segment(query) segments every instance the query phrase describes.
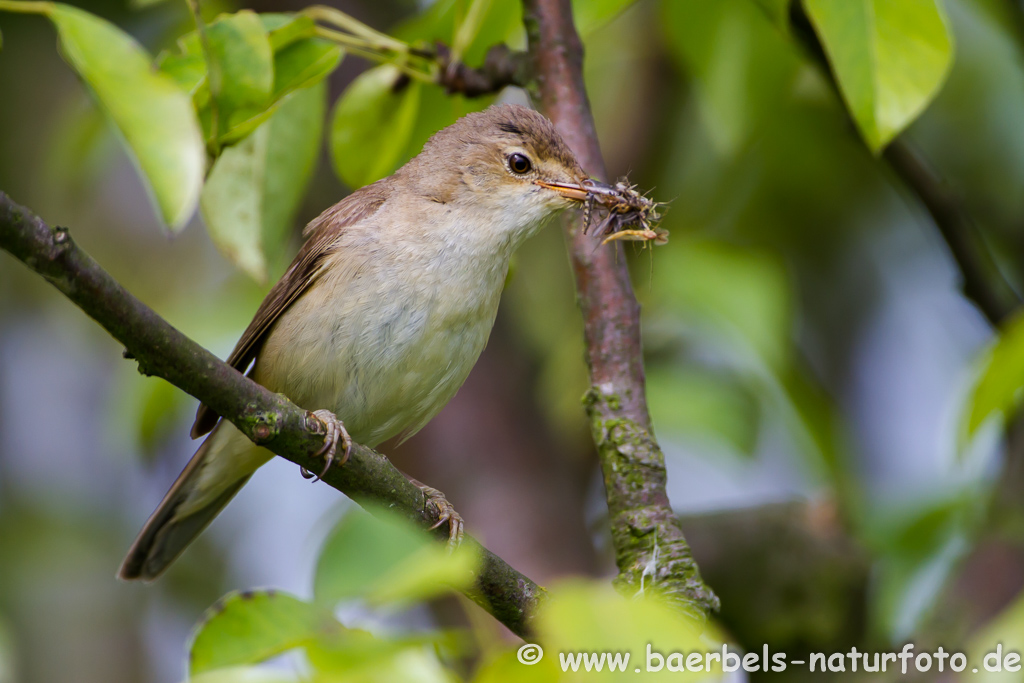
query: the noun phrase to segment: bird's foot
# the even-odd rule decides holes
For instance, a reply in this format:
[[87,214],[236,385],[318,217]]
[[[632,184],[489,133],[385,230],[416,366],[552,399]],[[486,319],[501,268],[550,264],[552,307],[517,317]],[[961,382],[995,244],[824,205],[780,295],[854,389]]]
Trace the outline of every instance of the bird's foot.
[[427,508],[436,511],[436,523],[429,528],[436,529],[446,522],[449,526],[449,536],[447,545],[450,552],[458,548],[464,538],[464,522],[462,518],[442,492],[438,490],[413,480],[413,482],[425,495]]
[[315,457],[325,456],[325,465],[319,476],[301,467],[301,473],[304,478],[316,481],[323,478],[334,463],[339,441],[343,444],[343,454],[337,466],[345,465],[351,454],[352,440],[342,422],[330,410],[317,410],[311,414],[325,426],[326,433],[323,447],[317,453]]

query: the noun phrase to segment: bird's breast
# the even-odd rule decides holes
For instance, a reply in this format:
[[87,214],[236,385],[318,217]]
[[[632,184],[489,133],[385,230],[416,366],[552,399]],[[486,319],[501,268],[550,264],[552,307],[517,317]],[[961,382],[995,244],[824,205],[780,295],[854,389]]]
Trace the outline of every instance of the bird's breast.
[[455,248],[446,251],[442,243],[426,254],[422,248],[401,249],[372,239],[361,249],[341,250],[329,257],[325,268],[309,290],[285,311],[273,328],[257,360],[254,379],[275,391],[281,392],[306,409],[328,408],[340,417],[355,440],[371,446],[396,435],[415,432],[441,409],[460,387],[485,345],[494,321],[508,260],[500,255],[469,260]]

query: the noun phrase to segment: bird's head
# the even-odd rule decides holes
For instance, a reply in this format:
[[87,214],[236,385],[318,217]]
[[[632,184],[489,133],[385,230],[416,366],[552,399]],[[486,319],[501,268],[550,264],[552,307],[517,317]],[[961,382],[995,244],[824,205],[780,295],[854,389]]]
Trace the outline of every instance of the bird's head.
[[427,143],[420,154],[401,170],[418,188],[418,192],[432,201],[465,211],[476,212],[479,216],[478,227],[513,233],[517,238],[529,235],[552,213],[582,203],[589,195],[584,183],[587,175],[550,121],[540,114],[524,106],[506,104],[468,115],[434,135]]

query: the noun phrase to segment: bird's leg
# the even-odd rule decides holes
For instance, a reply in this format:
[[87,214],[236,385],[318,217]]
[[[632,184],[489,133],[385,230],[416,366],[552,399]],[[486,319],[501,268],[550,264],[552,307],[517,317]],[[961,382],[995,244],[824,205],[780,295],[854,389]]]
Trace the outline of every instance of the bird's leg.
[[436,523],[429,529],[435,529],[447,522],[449,526],[449,536],[447,544],[449,551],[453,551],[458,548],[464,538],[464,522],[462,518],[442,492],[426,485],[406,474],[406,478],[423,492],[426,499],[425,503],[428,508],[433,507],[436,512]]
[[318,410],[311,413],[325,426],[326,432],[323,446],[314,457],[325,456],[325,466],[319,475],[315,475],[304,468],[300,470],[303,477],[315,481],[323,478],[334,463],[339,439],[343,445],[343,454],[338,466],[345,465],[351,454],[352,440],[342,422],[330,410]]

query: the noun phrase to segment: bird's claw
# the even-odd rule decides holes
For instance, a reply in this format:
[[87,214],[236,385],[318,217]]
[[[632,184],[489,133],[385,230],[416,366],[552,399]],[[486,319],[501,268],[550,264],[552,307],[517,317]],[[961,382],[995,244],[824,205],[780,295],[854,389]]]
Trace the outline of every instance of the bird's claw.
[[334,463],[339,439],[343,445],[343,455],[337,464],[341,466],[347,462],[351,454],[352,440],[342,422],[330,410],[318,410],[311,413],[325,426],[326,432],[323,447],[316,453],[314,457],[325,456],[325,466],[319,475],[314,474],[305,468],[301,468],[301,473],[304,478],[313,480],[314,482],[323,478]]
[[447,522],[449,526],[449,536],[447,544],[450,553],[458,548],[464,538],[464,522],[462,518],[442,492],[434,488],[417,483],[417,485],[424,493],[427,507],[436,510],[436,522],[429,529],[435,529]]

